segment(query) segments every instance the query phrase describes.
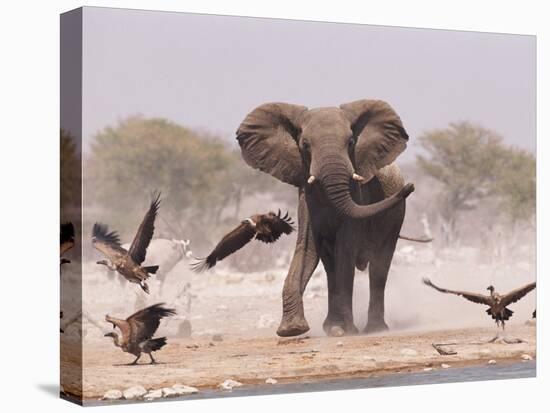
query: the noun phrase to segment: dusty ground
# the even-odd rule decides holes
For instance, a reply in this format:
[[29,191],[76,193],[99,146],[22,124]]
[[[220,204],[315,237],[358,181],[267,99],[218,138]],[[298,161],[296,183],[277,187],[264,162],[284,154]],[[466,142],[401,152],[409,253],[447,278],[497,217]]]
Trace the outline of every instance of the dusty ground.
[[[82,331],[84,338],[83,350],[84,376],[80,378],[78,368],[64,369],[63,386],[68,393],[78,393],[78,384],[82,378],[85,399],[97,400],[109,389],[123,390],[134,385],[155,389],[180,383],[202,389],[215,389],[218,384],[229,378],[248,384],[268,386],[264,381],[270,377],[281,383],[312,381],[340,378],[360,378],[374,375],[422,371],[427,368],[440,369],[443,362],[453,367],[475,364],[484,365],[492,358],[498,363],[519,362],[524,354],[534,357],[536,349],[536,327],[525,325],[536,305],[536,294],[532,293],[511,307],[515,314],[507,328],[509,335],[523,338],[528,343],[509,345],[504,344],[462,345],[451,347],[459,353],[452,356],[441,356],[432,348],[431,343],[454,342],[469,343],[491,338],[495,332],[495,324],[485,313],[483,307],[466,301],[459,297],[440,294],[421,284],[424,275],[446,287],[481,292],[491,283],[504,292],[535,279],[534,258],[531,249],[520,251],[509,261],[488,262],[483,252],[465,248],[451,254],[415,246],[412,253],[408,244],[402,243],[391,269],[386,295],[386,320],[392,332],[383,336],[326,337],[321,326],[327,310],[326,280],[321,266],[308,285],[304,297],[305,314],[311,328],[307,338],[281,339],[275,333],[281,316],[281,290],[288,265],[285,261],[272,270],[247,274],[235,272],[224,262],[205,275],[189,272],[189,262],[183,261],[169,274],[163,289],[151,278],[151,294],[147,296],[136,286],[109,277],[94,262],[85,263],[83,290],[85,316]],[[168,345],[154,355],[161,365],[123,366],[134,358],[115,347],[110,339],[102,336],[113,327],[104,321],[104,316],[127,317],[137,309],[158,302],[164,302],[177,309],[178,315],[162,323],[156,335],[168,337]],[[355,321],[360,330],[365,327],[368,302],[368,275],[358,272],[355,281],[354,304]],[[73,323],[62,337],[62,363],[64,367],[78,365],[80,329]],[[183,338],[178,332],[183,320],[191,321],[193,332],[191,338]],[[79,303],[68,300],[62,304],[67,319],[78,310]],[[70,267],[64,274],[66,282],[71,282]],[[213,340],[214,335],[221,335],[222,341]],[[145,355],[141,362],[148,362]]]
[[[168,345],[156,354],[160,365],[126,366],[134,357],[117,350],[109,343],[98,343],[87,348],[84,354],[84,395],[86,399],[99,399],[109,389],[123,389],[140,384],[149,390],[171,386],[177,382],[203,389],[212,389],[229,377],[245,384],[267,385],[264,380],[271,377],[281,383],[313,381],[331,378],[355,378],[399,372],[420,372],[427,368],[442,369],[442,363],[455,367],[476,364],[485,364],[493,358],[498,363],[519,362],[525,354],[535,358],[535,326],[515,326],[509,329],[509,334],[528,341],[521,344],[467,344],[490,338],[495,330],[481,328],[419,333],[395,334],[380,336],[360,336],[336,338],[328,337],[305,337],[289,339],[274,338],[249,339],[229,338],[218,343],[208,338],[171,339]],[[458,354],[450,356],[439,355],[431,345],[435,343],[453,342],[465,343],[446,348],[455,350]],[[72,390],[65,385],[66,392]]]

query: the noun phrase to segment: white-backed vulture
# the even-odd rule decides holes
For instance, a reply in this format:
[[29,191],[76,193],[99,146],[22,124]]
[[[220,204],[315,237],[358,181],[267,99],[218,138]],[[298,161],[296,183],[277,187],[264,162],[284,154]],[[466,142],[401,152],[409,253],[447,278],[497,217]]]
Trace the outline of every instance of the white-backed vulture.
[[277,214],[271,211],[266,214],[256,214],[242,221],[240,225],[225,235],[210,254],[206,258],[200,259],[191,265],[193,270],[197,272],[201,272],[209,269],[215,266],[217,262],[223,259],[242,248],[254,238],[266,243],[272,243],[279,239],[282,234],[289,234],[295,230],[293,222],[287,213],[282,217],[280,209]]
[[102,260],[97,262],[97,264],[105,265],[111,270],[117,271],[119,273],[130,282],[139,284],[146,293],[150,292],[146,280],[158,270],[158,265],[146,266],[141,266],[146,256],[146,252],[154,232],[154,224],[160,204],[160,192],[153,197],[149,208],[128,250],[122,248],[119,236],[116,231],[109,232],[107,225],[95,223],[93,227],[92,241],[93,247],[103,253],[110,260]]
[[166,344],[166,337],[152,338],[159,326],[160,320],[164,317],[175,315],[176,310],[164,307],[164,303],[158,303],[136,312],[124,320],[116,318],[106,315],[105,320],[113,324],[113,328],[118,327],[120,331],[120,335],[115,332],[108,332],[104,337],[112,337],[115,346],[120,347],[123,351],[134,355],[137,358],[130,364],[135,366],[143,353],[150,355],[151,364],[155,364],[156,362],[152,355],[152,352],[159,350]]

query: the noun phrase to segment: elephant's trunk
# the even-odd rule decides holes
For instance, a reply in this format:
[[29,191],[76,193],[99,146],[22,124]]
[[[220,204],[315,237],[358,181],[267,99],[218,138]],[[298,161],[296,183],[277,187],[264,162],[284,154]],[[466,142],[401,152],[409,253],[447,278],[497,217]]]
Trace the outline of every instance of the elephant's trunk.
[[340,215],[355,219],[363,219],[370,218],[381,212],[393,207],[408,195],[412,190],[407,193],[400,191],[390,197],[378,202],[367,205],[359,205],[354,202],[351,196],[350,189],[350,185],[353,172],[350,172],[348,165],[340,159],[327,159],[325,158],[321,164],[323,165],[320,170],[319,177],[322,186],[329,201]]

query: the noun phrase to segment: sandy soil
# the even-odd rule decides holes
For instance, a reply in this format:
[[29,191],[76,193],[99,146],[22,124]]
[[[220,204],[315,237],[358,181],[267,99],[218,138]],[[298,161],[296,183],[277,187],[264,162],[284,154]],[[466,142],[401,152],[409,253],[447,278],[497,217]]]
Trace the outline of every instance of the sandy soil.
[[[382,336],[326,337],[321,327],[327,310],[326,278],[321,266],[309,283],[304,296],[305,315],[311,328],[307,338],[281,339],[275,335],[281,316],[281,291],[288,265],[285,260],[271,270],[253,273],[237,273],[225,262],[206,274],[195,274],[189,270],[189,262],[183,260],[169,275],[163,288],[152,278],[150,282],[151,294],[147,297],[137,286],[107,276],[94,262],[85,263],[83,289],[84,318],[82,328],[73,323],[62,337],[62,382],[66,392],[78,395],[81,382],[85,400],[98,400],[109,388],[122,390],[135,385],[156,389],[180,383],[204,390],[216,388],[218,384],[229,378],[248,384],[268,386],[264,381],[270,377],[282,383],[369,377],[374,375],[423,371],[427,368],[440,369],[443,362],[454,368],[472,364],[485,365],[490,358],[500,363],[520,360],[523,353],[534,357],[536,349],[536,327],[525,325],[536,305],[536,294],[532,293],[511,307],[515,314],[507,326],[508,334],[528,341],[522,344],[463,344],[451,347],[458,355],[442,356],[435,351],[431,344],[450,342],[470,343],[489,339],[496,333],[495,325],[480,306],[457,297],[438,293],[421,284],[424,275],[446,287],[482,292],[491,283],[502,293],[534,279],[534,258],[531,249],[519,250],[511,260],[490,262],[479,251],[465,248],[451,253],[440,251],[436,254],[427,247],[402,245],[392,265],[386,292],[386,320],[392,331]],[[123,318],[139,309],[157,302],[163,302],[177,309],[178,315],[162,322],[156,336],[168,336],[168,345],[154,355],[160,365],[124,366],[135,358],[114,347],[111,340],[102,336],[113,327],[104,321],[105,314]],[[367,273],[358,272],[355,279],[354,302],[355,323],[360,330],[365,327],[369,293]],[[68,300],[61,303],[67,319],[78,312],[79,302]],[[179,330],[184,319],[191,322],[193,332],[191,338],[183,338]],[[64,275],[65,282],[78,282],[66,267]],[[84,374],[80,376],[79,351],[83,354]],[[213,340],[214,336],[222,336],[222,341]],[[140,362],[149,362],[145,355]],[[81,332],[84,338],[83,346],[80,341]]]
[[[519,344],[468,344],[482,341],[492,337],[494,330],[481,328],[419,333],[403,333],[380,336],[320,337],[305,337],[286,339],[272,337],[259,339],[227,338],[220,342],[207,338],[171,339],[166,347],[156,354],[160,365],[126,366],[134,357],[115,348],[109,343],[99,343],[88,347],[84,354],[85,373],[83,379],[85,399],[99,399],[109,389],[124,389],[139,384],[148,389],[156,389],[180,383],[196,387],[203,390],[216,388],[218,384],[229,378],[248,384],[266,385],[265,380],[270,377],[282,383],[313,381],[329,378],[357,378],[399,372],[420,372],[427,368],[440,369],[443,362],[452,368],[475,364],[487,364],[488,360],[494,359],[499,363],[522,360],[524,353],[535,358],[535,327],[517,325],[507,331],[510,336],[520,337],[528,342]],[[444,356],[437,353],[431,345],[435,343],[457,342],[462,344],[446,347],[459,353],[451,356]],[[72,389],[65,387],[65,391],[70,393]]]

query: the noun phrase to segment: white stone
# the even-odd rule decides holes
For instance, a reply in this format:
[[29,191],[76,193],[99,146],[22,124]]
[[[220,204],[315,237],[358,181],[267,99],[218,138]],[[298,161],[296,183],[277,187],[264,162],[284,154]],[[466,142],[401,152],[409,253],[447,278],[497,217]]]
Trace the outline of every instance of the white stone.
[[177,391],[172,387],[166,387],[161,389],[162,391],[162,396],[165,397],[172,397],[178,395]]
[[239,387],[243,385],[243,384],[237,381],[231,379],[227,379],[222,383],[218,385],[219,388],[223,390],[231,390],[235,387]]
[[496,364],[496,360],[492,359],[490,360],[489,360],[487,364],[492,365]]
[[402,355],[411,356],[417,356],[418,354],[419,353],[415,350],[408,348],[404,348],[406,349],[402,349],[401,352]]
[[163,394],[162,389],[158,389],[156,390],[152,390],[147,393],[144,397],[144,399],[148,400],[152,400],[162,398],[163,396]]
[[137,385],[129,388],[123,391],[123,395],[125,399],[129,400],[136,399],[140,398],[147,394],[147,391],[143,386]]
[[343,346],[343,342],[342,341],[338,341],[336,344],[336,346],[341,347]]
[[423,369],[424,372],[428,372],[433,370],[433,368],[429,367]]
[[533,357],[527,354],[523,354],[521,357],[522,360],[527,361],[533,360]]
[[175,390],[177,395],[181,395],[192,394],[198,393],[200,391],[196,388],[191,386],[187,386],[182,384],[176,384],[172,386],[172,389]]
[[445,363],[442,363],[441,366],[441,368],[446,369],[451,367],[451,366]]
[[122,391],[116,389],[113,389],[109,390],[103,395],[102,400],[116,400],[121,399],[123,398],[123,394]]
[[267,378],[269,379],[266,379],[265,383],[268,384],[276,384],[277,382],[277,380],[272,378]]

